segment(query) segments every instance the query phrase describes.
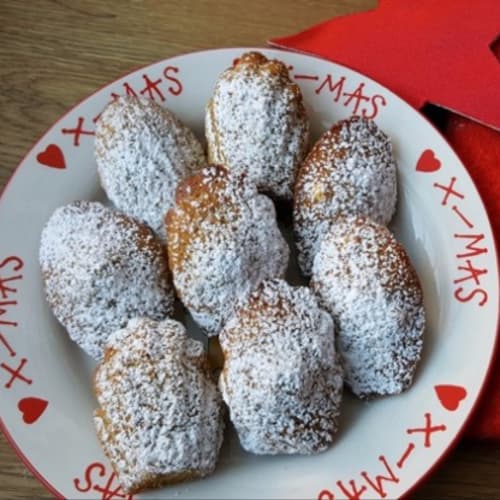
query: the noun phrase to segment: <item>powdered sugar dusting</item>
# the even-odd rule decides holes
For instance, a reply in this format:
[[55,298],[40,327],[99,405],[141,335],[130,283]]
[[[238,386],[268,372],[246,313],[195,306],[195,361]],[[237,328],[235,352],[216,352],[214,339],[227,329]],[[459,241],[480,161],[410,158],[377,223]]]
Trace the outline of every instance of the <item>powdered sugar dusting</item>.
[[223,437],[223,411],[221,397],[211,376],[202,344],[187,337],[184,327],[174,320],[166,320],[160,323],[144,318],[130,320],[125,329],[116,331],[110,338],[105,353],[105,358],[96,372],[95,381],[96,394],[100,407],[95,413],[94,420],[100,441],[118,476],[120,483],[127,492],[133,492],[150,487],[158,487],[164,484],[204,476],[212,472],[215,466]]
[[322,237],[328,230],[329,225],[340,215],[366,215],[382,224],[388,224],[395,210],[397,193],[396,165],[389,139],[372,121],[356,116],[337,123],[319,139],[299,169],[295,186],[294,203],[294,226],[299,254],[299,264],[303,273],[307,275],[311,274],[313,261]]
[[210,162],[223,164],[238,173],[246,172],[251,180],[257,183],[259,190],[281,197],[291,198],[296,169],[306,153],[309,130],[309,124],[299,87],[290,80],[286,66],[277,60],[270,61],[260,53],[248,53],[243,55],[233,67],[226,70],[217,81],[212,98],[208,103],[205,122],[209,158]]
[[236,175],[219,166],[206,167],[200,174],[188,179],[178,187],[174,208],[167,215],[169,263],[177,293],[194,318],[209,336],[217,334],[231,314],[237,300],[265,278],[283,276],[288,263],[289,249],[277,226],[275,209],[271,199],[257,193],[255,186],[240,175]]
[[230,410],[230,417],[236,428],[242,446],[248,451],[259,454],[295,453],[308,454],[322,451],[330,445],[337,428],[337,422],[342,395],[342,371],[335,352],[333,322],[330,316],[318,307],[316,299],[307,287],[292,287],[282,280],[268,280],[261,283],[246,300],[242,300],[235,314],[227,323],[219,337],[224,354],[224,367],[219,380],[219,385],[224,399]]
[[153,228],[162,239],[166,238],[163,222],[164,215],[172,205],[175,189],[181,180],[202,168],[206,163],[202,147],[194,135],[173,113],[148,99],[125,96],[117,99],[108,105],[97,122],[95,134],[95,154],[102,186],[111,201],[122,211],[145,222]]
[[343,358],[347,382],[355,394],[361,397],[395,394],[405,390],[412,382],[416,366],[421,354],[425,319],[422,292],[417,276],[403,248],[385,226],[380,225],[365,217],[350,217],[333,224],[323,240],[314,262],[311,286],[319,298],[321,305],[333,315],[337,327],[339,351]]
[[111,332],[126,325],[128,319],[138,315],[146,315],[156,319],[163,319],[173,312],[173,292],[169,280],[164,249],[159,241],[148,227],[124,215],[107,208],[96,202],[78,201],[57,209],[50,218],[42,233],[39,257],[47,299],[56,317],[66,328],[71,338],[91,356],[100,360],[105,342]]

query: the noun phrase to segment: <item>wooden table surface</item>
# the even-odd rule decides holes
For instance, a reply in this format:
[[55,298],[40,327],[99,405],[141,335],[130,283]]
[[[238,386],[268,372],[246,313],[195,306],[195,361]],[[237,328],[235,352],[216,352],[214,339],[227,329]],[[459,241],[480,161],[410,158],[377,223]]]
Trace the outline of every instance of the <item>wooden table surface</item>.
[[[2,118],[0,122],[0,188],[4,185],[13,170],[31,146],[56,119],[70,107],[102,85],[135,67],[167,57],[195,50],[222,47],[263,45],[268,37],[292,33],[333,16],[364,10],[375,5],[377,0],[254,0],[250,2],[225,0],[160,1],[156,0],[77,1],[69,0],[0,0],[0,93]],[[414,498],[500,498],[500,444],[463,441],[414,494]],[[0,432],[0,498],[50,498],[49,494],[27,470]]]

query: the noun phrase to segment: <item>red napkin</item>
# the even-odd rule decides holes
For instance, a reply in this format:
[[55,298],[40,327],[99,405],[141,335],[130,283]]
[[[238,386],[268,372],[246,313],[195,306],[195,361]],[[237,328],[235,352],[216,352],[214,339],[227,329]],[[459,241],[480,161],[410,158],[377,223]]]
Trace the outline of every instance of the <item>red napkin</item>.
[[[485,204],[493,229],[497,246],[500,250],[500,112],[500,43],[494,43],[500,32],[500,0],[484,0],[472,3],[468,0],[421,0],[414,2],[399,0],[380,0],[379,7],[370,11],[332,19],[292,36],[270,40],[272,45],[314,54],[345,65],[371,77],[404,98],[417,109],[422,109],[427,102],[440,106],[440,111],[426,114],[441,130],[464,164],[475,182]],[[490,379],[467,431],[469,437],[500,439],[500,364],[498,354]]]

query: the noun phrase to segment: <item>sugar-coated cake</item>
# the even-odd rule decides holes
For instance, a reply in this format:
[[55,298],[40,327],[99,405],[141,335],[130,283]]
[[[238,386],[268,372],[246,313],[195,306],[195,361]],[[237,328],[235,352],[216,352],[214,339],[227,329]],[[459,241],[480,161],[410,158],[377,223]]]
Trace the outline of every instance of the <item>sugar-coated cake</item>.
[[170,111],[150,99],[122,95],[107,106],[97,122],[95,133],[95,155],[102,187],[115,206],[127,214],[146,222],[164,240],[166,236],[162,218],[172,204],[176,186],[183,179],[201,169],[207,163],[201,145],[191,130],[185,125]]
[[131,493],[172,483],[206,476],[214,470],[223,438],[223,409],[221,397],[212,378],[202,344],[188,337],[183,326],[179,323],[170,319],[158,322],[144,318],[138,318],[130,321],[126,327],[113,333],[106,347],[104,359],[100,364],[95,375],[95,389],[99,406],[93,416],[99,439],[108,458],[111,462],[124,491]]
[[261,191],[280,198],[291,198],[296,171],[305,154],[308,145],[309,123],[300,88],[291,81],[287,67],[283,62],[276,60],[268,60],[262,53],[250,52],[244,54],[235,61],[234,65],[222,73],[216,83],[213,94],[207,106],[205,124],[209,162],[223,164],[237,173],[245,172]]
[[229,408],[231,420],[236,428],[242,446],[248,451],[258,454],[310,454],[325,450],[332,442],[337,429],[343,387],[342,370],[335,350],[333,321],[328,313],[320,309],[312,292],[306,287],[292,287],[282,280],[273,279],[262,282],[246,299],[241,301],[234,316],[227,322],[219,338],[224,356],[224,364],[219,383],[223,397]]
[[329,225],[339,216],[356,215],[367,215],[382,224],[387,224],[391,219],[395,210],[397,195],[396,163],[388,136],[378,128],[374,121],[365,119],[358,116],[353,116],[335,124],[320,137],[298,170],[295,186],[294,199],[294,229],[299,256],[299,264],[303,274],[310,276],[312,269],[313,260],[323,236],[328,230]]
[[411,385],[422,350],[425,319],[422,290],[416,273],[404,249],[386,227],[364,216],[352,216],[338,221],[332,225],[323,239],[314,261],[311,286],[323,307],[333,315],[337,329],[337,345],[343,361],[347,383],[356,395],[362,398],[401,393]]
[[71,338],[93,358],[98,359],[102,357],[104,344],[112,331],[125,326],[128,320],[136,316],[145,315],[161,320],[173,312],[174,295],[166,262],[166,255],[163,245],[150,228],[132,218],[108,208],[97,202],[78,201],[56,209],[43,229],[39,253],[39,258],[47,300],[59,322],[66,328]]
[[209,336],[218,335],[225,322],[230,316],[237,300],[265,278],[282,277],[288,265],[289,249],[277,226],[275,207],[267,196],[257,193],[255,186],[242,174],[235,174],[221,166],[209,166],[180,184],[177,188],[174,207],[167,214],[166,223],[169,236],[167,244],[169,264],[177,294],[197,322]]

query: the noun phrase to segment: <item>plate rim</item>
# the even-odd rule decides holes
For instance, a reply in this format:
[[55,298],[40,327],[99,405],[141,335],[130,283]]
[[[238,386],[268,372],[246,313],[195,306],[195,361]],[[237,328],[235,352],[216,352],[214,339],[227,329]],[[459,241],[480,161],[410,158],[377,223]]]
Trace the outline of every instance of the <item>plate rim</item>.
[[[491,248],[494,253],[497,270],[496,276],[497,286],[500,291],[500,248],[497,244],[490,218],[483,199],[475,181],[471,176],[467,168],[447,139],[439,129],[422,113],[394,91],[370,77],[348,65],[306,52],[293,50],[270,43],[266,46],[238,46],[222,47],[189,51],[163,58],[133,67],[113,79],[106,82],[89,94],[80,99],[72,105],[47,128],[42,132],[22,158],[17,164],[0,191],[0,210],[2,205],[2,200],[23,163],[44,137],[48,134],[68,115],[85,101],[91,98],[110,85],[144,68],[158,64],[179,57],[234,50],[245,51],[249,50],[282,52],[322,61],[346,68],[362,77],[367,78],[378,85],[390,95],[400,100],[421,117],[448,146],[465,173],[476,192],[492,236],[492,244]],[[451,453],[463,436],[468,425],[476,414],[491,379],[494,367],[495,361],[500,361],[500,316],[497,305],[497,317],[493,345],[485,372],[475,399],[468,413],[461,423],[459,429],[425,473],[421,475],[418,479],[401,494],[400,498],[408,498],[423,484],[429,479],[436,470]],[[38,481],[52,494],[59,499],[67,498],[55,488],[36,468],[17,444],[0,414],[0,429],[10,446],[23,464]]]

